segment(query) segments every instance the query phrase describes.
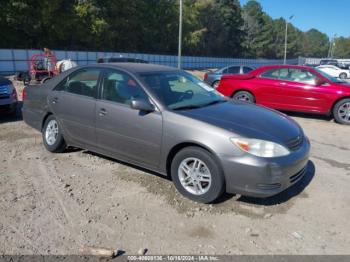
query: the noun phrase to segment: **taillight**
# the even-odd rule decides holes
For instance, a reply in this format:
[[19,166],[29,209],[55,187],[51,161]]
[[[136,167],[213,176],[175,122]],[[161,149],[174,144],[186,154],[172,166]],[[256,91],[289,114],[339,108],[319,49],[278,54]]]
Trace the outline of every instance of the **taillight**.
[[208,73],[205,73],[204,76],[204,80],[207,80],[208,77]]
[[23,101],[27,98],[26,89],[25,87],[22,91],[22,101]]

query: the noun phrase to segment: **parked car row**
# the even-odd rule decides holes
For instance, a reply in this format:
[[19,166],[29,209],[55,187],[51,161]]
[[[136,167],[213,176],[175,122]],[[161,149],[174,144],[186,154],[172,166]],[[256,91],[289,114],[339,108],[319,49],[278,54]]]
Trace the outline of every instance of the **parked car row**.
[[[51,152],[61,152],[70,146],[86,149],[152,170],[171,178],[179,192],[192,200],[205,203],[215,202],[225,192],[257,197],[268,197],[279,193],[298,182],[307,174],[310,143],[300,126],[293,120],[284,114],[267,108],[224,97],[211,87],[185,71],[163,66],[139,63],[104,63],[74,68],[61,74],[39,86],[26,86],[23,91],[24,98],[22,111],[24,121],[42,133],[44,147]],[[222,91],[226,88],[231,88],[230,81],[238,76],[228,75],[221,80],[218,90]],[[253,78],[255,71],[239,76],[244,79]]]
[[350,74],[350,71],[345,69],[342,69],[336,66],[332,65],[321,65],[317,67],[315,67],[322,71],[331,76],[336,78],[345,79],[349,78]]
[[216,89],[218,87],[220,80],[223,75],[232,74],[245,74],[255,69],[254,67],[250,66],[238,66],[234,65],[236,66],[230,66],[219,69],[212,72],[206,73],[204,76],[204,81],[214,88]]
[[280,110],[293,111],[332,115],[337,122],[343,124],[350,124],[350,83],[343,80],[332,77],[319,68],[314,68],[303,66],[281,65],[277,66],[264,66],[243,75],[227,75],[222,77],[217,90],[226,96],[231,97],[235,99],[258,104]]

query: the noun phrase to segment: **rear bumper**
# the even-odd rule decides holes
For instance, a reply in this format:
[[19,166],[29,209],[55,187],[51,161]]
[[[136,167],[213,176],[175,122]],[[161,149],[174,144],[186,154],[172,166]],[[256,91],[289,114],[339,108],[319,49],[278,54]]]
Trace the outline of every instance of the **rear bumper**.
[[308,166],[310,146],[309,140],[306,138],[301,147],[297,150],[284,157],[272,158],[260,158],[247,154],[243,157],[235,158],[237,157],[220,156],[225,174],[226,182],[226,192],[233,193],[249,196],[263,198],[275,195],[285,190],[302,179],[308,170],[307,166]]
[[36,112],[25,107],[22,107],[22,114],[24,122],[28,125],[38,130],[39,131],[41,131],[42,125],[42,115]]

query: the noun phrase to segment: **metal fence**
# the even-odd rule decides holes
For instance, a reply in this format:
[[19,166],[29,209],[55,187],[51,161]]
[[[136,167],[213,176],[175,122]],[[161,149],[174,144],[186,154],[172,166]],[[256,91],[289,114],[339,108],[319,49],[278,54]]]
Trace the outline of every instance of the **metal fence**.
[[[70,59],[78,63],[78,65],[83,65],[95,63],[98,58],[105,57],[122,57],[143,59],[151,63],[177,67],[177,56],[169,55],[148,54],[138,53],[101,52],[79,51],[73,51],[53,50],[58,60]],[[283,60],[255,59],[223,58],[215,57],[182,56],[182,68],[187,69],[195,69],[218,68],[224,67],[230,65],[249,65],[258,67],[262,65],[277,64],[283,63]],[[33,54],[43,53],[39,50],[17,49],[0,49],[0,74],[12,74],[19,71],[28,71],[28,62]],[[289,64],[298,64],[300,59],[291,59],[286,61]]]

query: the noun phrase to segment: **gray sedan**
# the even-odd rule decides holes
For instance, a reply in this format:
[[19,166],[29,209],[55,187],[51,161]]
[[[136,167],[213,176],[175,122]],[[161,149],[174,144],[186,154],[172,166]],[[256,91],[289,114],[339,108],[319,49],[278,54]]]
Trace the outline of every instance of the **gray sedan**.
[[218,87],[220,80],[223,75],[232,74],[245,74],[255,69],[254,67],[250,66],[242,66],[237,65],[233,66],[230,66],[222,68],[212,72],[206,73],[204,76],[204,81],[211,86],[216,89]]
[[118,63],[114,64],[99,64],[74,68],[50,80],[41,86],[24,88],[23,118],[26,123],[42,132],[44,146],[51,152],[62,152],[69,146],[81,148],[96,152],[160,173],[171,178],[179,192],[192,200],[205,203],[213,202],[225,192],[257,197],[266,197],[274,195],[286,189],[301,179],[306,174],[310,145],[309,141],[298,124],[283,114],[261,107],[243,102],[227,100],[213,89],[188,73],[174,68],[148,64]]

